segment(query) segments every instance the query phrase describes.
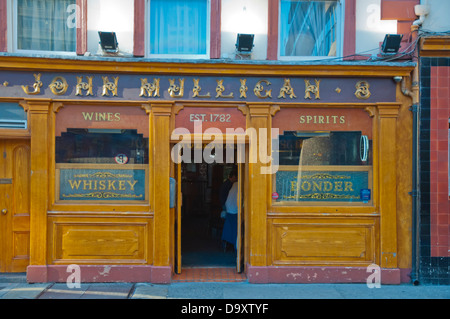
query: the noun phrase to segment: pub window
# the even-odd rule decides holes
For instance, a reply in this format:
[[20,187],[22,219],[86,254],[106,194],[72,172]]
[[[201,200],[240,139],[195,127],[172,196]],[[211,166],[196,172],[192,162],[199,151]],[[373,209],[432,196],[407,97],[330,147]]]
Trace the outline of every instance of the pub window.
[[76,48],[76,25],[75,21],[76,15],[75,11],[76,5],[76,0],[15,0],[14,3],[14,46],[16,51],[48,51],[61,53],[70,52],[75,52]]
[[305,204],[317,202],[324,204],[351,204],[362,205],[371,203],[372,173],[372,144],[367,135],[360,131],[284,131],[278,138],[278,150],[274,150],[277,154],[279,165],[278,171],[274,176],[273,189],[276,194],[276,203],[283,204],[301,203]]
[[340,42],[341,36],[340,32],[341,26],[341,14],[342,8],[341,1],[336,0],[326,1],[315,0],[311,1],[291,0],[280,0],[279,37],[279,54],[280,58],[304,57],[323,57],[336,56],[341,48]]
[[56,137],[55,147],[56,151],[56,180],[58,201],[91,201],[122,202],[127,203],[148,201],[147,195],[148,175],[148,139],[133,129],[97,129],[69,128]]
[[209,26],[210,0],[149,0],[149,52],[151,56],[180,56],[184,58],[197,58],[202,57],[207,58],[209,55],[209,35],[210,31]]

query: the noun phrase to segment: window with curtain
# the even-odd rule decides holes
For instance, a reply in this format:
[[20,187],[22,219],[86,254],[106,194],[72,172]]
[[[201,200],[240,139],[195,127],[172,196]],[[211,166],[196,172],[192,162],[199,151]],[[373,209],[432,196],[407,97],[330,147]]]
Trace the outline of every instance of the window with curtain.
[[337,31],[339,22],[339,1],[318,1],[312,0],[308,1],[288,0],[280,0],[280,57],[319,56],[336,56],[337,47],[339,35]]
[[158,54],[171,55],[206,55],[209,31],[208,24],[209,17],[208,0],[150,0],[150,16],[149,23],[150,45],[150,54],[154,55]]
[[73,26],[73,21],[69,20],[73,17],[73,7],[76,3],[76,0],[16,0],[17,16],[16,33],[17,31],[17,50],[73,52],[76,50],[76,27]]

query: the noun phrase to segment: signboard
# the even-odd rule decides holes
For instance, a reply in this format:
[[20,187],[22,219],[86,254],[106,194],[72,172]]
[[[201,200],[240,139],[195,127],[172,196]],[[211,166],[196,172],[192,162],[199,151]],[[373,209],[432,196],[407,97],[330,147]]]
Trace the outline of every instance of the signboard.
[[280,129],[280,134],[283,134],[283,131],[361,131],[363,135],[368,136],[369,139],[372,139],[372,119],[369,114],[363,109],[341,108],[337,109],[333,108],[326,109],[322,108],[282,108],[274,117],[272,123],[272,127]]
[[185,107],[176,115],[175,122],[175,128],[184,128],[188,130],[192,133],[203,133],[210,128],[211,133],[216,131],[225,134],[227,129],[242,129],[244,132],[246,128],[246,117],[241,111],[234,107],[226,108]]
[[367,197],[361,197],[361,190],[365,190],[369,188],[369,171],[365,170],[364,171],[338,170],[335,171],[302,169],[301,171],[278,171],[276,174],[276,191],[279,195],[279,201],[286,202],[311,202],[315,201],[326,202],[365,202]]
[[144,110],[139,107],[127,106],[128,107],[101,105],[66,105],[58,111],[55,126],[55,135],[59,136],[69,128],[76,129],[76,128],[87,129],[135,129],[147,139],[149,135],[149,121],[148,116]]
[[102,200],[103,201],[146,201],[146,172],[145,168],[137,169],[135,167],[131,169],[91,168],[87,169],[83,168],[62,168],[58,170],[59,174],[59,200],[82,201]]

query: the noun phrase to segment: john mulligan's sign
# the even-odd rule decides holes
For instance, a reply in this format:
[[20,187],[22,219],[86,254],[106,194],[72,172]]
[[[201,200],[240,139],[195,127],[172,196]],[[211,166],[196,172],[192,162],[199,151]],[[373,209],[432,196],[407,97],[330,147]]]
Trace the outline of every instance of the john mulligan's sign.
[[142,201],[146,200],[145,192],[146,176],[145,169],[68,169],[64,168],[59,170],[59,194],[60,200],[81,201],[91,200],[114,201]]

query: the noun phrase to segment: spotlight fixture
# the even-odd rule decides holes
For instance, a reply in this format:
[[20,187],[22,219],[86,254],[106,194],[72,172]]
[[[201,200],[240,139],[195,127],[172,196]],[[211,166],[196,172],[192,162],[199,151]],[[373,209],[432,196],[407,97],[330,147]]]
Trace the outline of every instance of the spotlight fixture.
[[100,43],[102,50],[107,53],[116,53],[119,51],[117,39],[116,34],[115,32],[105,32],[99,31]]
[[251,53],[254,46],[253,44],[254,40],[254,34],[238,34],[237,36],[236,49],[239,53]]
[[384,55],[385,54],[397,54],[398,51],[400,47],[400,45],[403,35],[395,34],[387,34],[384,39],[381,49]]

